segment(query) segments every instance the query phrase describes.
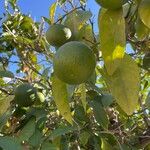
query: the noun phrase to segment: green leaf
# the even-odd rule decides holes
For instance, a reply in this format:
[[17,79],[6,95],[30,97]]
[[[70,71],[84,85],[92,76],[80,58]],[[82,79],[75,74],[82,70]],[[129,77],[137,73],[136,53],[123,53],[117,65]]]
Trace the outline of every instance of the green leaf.
[[85,131],[86,132],[81,133],[80,136],[80,140],[81,144],[85,145],[87,143],[90,136],[90,134],[89,133]]
[[93,101],[90,102],[91,107],[92,106],[95,118],[98,123],[105,129],[109,128],[108,127],[108,122],[109,124],[108,118],[104,109],[101,102],[101,97],[100,96],[96,96]]
[[84,25],[79,31],[79,35],[78,36],[79,40],[84,42],[85,43],[90,46],[93,46],[94,38],[92,29],[91,25]]
[[13,137],[6,136],[4,137],[0,137],[0,147],[5,150],[23,150],[23,147],[22,149],[21,144],[19,140]]
[[48,142],[44,142],[42,145],[41,150],[58,150],[60,149],[55,146],[55,145]]
[[59,5],[63,5],[66,1],[67,0],[58,0]]
[[[110,145],[113,147],[114,146],[116,146],[116,144],[119,148],[119,150],[124,150],[121,145],[117,138],[114,134],[114,133],[107,131],[101,131],[99,135],[104,141],[105,139],[104,144],[107,144],[103,147],[106,148],[110,148],[109,146]],[[108,143],[109,145],[107,145]],[[113,148],[111,148],[112,150]]]
[[101,46],[100,48],[102,52],[102,57],[103,57],[106,68],[107,71],[109,75],[112,75],[118,67],[120,63],[120,62],[124,56],[126,42],[125,29],[125,21],[123,15],[122,9],[116,10],[115,11],[111,10],[103,10],[103,8],[100,12],[99,17],[99,21],[100,39]]
[[76,85],[69,85],[68,83],[67,87],[67,91],[69,98],[70,100],[71,98],[72,97],[76,87]]
[[78,105],[75,107],[74,118],[76,122],[84,124],[87,120],[88,121],[86,114],[83,107],[80,105]]
[[145,25],[149,28],[150,28],[150,1],[148,0],[142,0],[141,2],[138,10],[140,18]]
[[113,102],[113,98],[111,94],[103,94],[101,98],[102,103],[104,107],[106,107],[110,106]]
[[102,143],[101,146],[102,150],[112,150],[112,146],[103,138],[101,138]]
[[20,133],[19,131],[19,137],[18,137],[20,141],[28,141],[31,136],[32,136],[35,131],[35,118],[31,118],[27,123],[26,125],[25,123],[25,125],[21,131]]
[[144,25],[144,23],[139,19],[141,18],[137,18],[137,20],[135,24],[136,34],[136,35],[138,39],[139,40],[143,40],[147,37],[149,36],[150,30],[149,28]]
[[61,115],[71,124],[72,124],[72,119],[71,112],[68,99],[67,87],[65,83],[61,81],[54,75],[52,79],[52,88],[54,100],[57,106],[58,110],[59,110]]
[[9,109],[1,116],[0,117],[0,131],[6,123],[9,118],[10,118],[12,114],[12,111],[13,110]]
[[52,4],[49,10],[50,17],[50,21],[52,25],[54,23],[54,19],[55,13],[57,6],[57,2],[56,2]]
[[7,0],[14,10],[17,8],[17,4],[16,6],[17,0]]
[[145,103],[146,107],[150,108],[150,92],[149,92],[145,101]]
[[111,145],[117,145],[118,141],[117,140],[113,134],[114,133],[112,133],[108,131],[109,132],[105,131],[101,131],[103,132],[100,132],[99,137],[103,139],[107,140],[107,142]]
[[9,78],[14,78],[14,74],[10,71],[1,70],[0,73],[0,78],[6,77]]
[[14,96],[10,95],[8,96],[2,97],[2,99],[0,101],[0,115],[4,114],[10,106],[10,102],[13,100]]
[[81,96],[81,100],[83,107],[86,113],[87,100],[86,102],[86,90],[85,83],[84,83],[80,85]]
[[78,19],[77,21],[76,13],[74,12],[70,14],[69,14],[66,19],[64,23],[64,25],[65,25],[70,28],[71,32],[72,30],[72,36],[75,38],[79,38],[77,37],[78,35],[79,27],[80,25]]
[[69,150],[69,146],[70,142],[69,144],[68,140],[66,136],[61,136],[60,149],[61,150]]
[[77,18],[78,22],[81,24],[85,23],[87,21],[92,17],[92,13],[89,11],[78,10],[77,12],[76,10]]
[[46,23],[47,22],[50,26],[51,25],[51,21],[47,18],[43,16],[42,17]]
[[60,127],[52,131],[52,133],[50,135],[50,139],[54,139],[60,136],[70,132],[76,130],[76,128],[72,126],[71,127],[69,126],[64,126]]
[[117,102],[124,111],[129,115],[131,115],[136,108],[138,101],[140,85],[140,71],[137,65],[133,59],[128,55],[125,55],[125,56],[121,63],[119,67],[113,75],[106,78],[108,78],[107,82],[113,95]]
[[33,18],[31,18],[28,16],[23,16],[25,17],[21,20],[20,27],[20,28],[26,31],[32,31],[33,28],[32,27],[34,23],[32,19]]
[[64,23],[66,26],[70,28],[73,34],[73,37],[77,39],[78,39],[79,34],[78,36],[79,31],[81,28],[86,22],[87,21],[91,18],[92,15],[90,11],[89,11],[77,10],[79,11],[74,11],[74,12],[68,15]]
[[33,40],[30,39],[25,37],[19,36],[17,36],[15,40],[20,44],[27,45],[33,47],[34,47],[34,43]]
[[29,144],[35,147],[39,147],[37,146],[40,145],[42,137],[43,136],[41,131],[37,129],[36,129],[34,133],[29,139]]

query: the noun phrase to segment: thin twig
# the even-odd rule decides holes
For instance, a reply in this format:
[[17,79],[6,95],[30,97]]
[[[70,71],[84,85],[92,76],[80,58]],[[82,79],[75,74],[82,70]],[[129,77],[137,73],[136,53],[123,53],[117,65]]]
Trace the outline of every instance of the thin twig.
[[78,9],[81,9],[81,5],[80,7],[77,7],[73,9],[67,13],[57,20],[54,24],[56,24],[60,21],[61,21],[68,15],[72,13]]

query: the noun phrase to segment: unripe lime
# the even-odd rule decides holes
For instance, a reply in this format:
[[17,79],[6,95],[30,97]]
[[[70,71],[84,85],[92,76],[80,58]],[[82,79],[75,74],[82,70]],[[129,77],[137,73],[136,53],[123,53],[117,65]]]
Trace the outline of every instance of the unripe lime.
[[125,2],[126,4],[128,0],[96,0],[97,3],[101,6],[108,9],[118,9],[122,7],[123,4],[124,6]]
[[49,26],[51,27],[47,30],[46,34],[46,38],[49,44],[53,46],[59,47],[64,44],[70,39],[72,34],[70,29],[69,28],[65,26],[60,24],[56,24],[56,25]]
[[87,81],[94,71],[96,63],[95,56],[91,49],[83,43],[75,41],[71,41],[73,42],[69,42],[60,47],[56,53],[55,57],[54,58],[54,71],[57,77],[61,80],[69,84],[79,84],[84,82]]
[[22,107],[27,107],[32,105],[36,99],[36,89],[31,85],[27,83],[23,84],[22,84],[17,87],[15,91],[15,97],[14,99],[16,103],[17,104]]

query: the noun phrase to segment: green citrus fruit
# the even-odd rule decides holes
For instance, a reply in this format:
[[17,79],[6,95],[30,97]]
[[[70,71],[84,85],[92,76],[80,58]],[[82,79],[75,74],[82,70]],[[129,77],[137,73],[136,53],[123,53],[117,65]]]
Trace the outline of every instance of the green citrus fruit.
[[138,10],[140,18],[145,25],[149,28],[150,28],[150,0],[142,0],[139,7],[139,10]]
[[54,58],[54,71],[57,77],[61,80],[69,84],[79,84],[84,82],[87,81],[94,71],[96,63],[95,56],[91,49],[83,43],[75,41],[71,41],[73,42],[69,42],[60,47],[56,53],[55,57]]
[[69,28],[65,26],[60,24],[55,24],[57,25],[53,25],[47,30],[46,34],[46,38],[49,44],[53,46],[59,47],[64,44],[70,39],[72,34],[70,29]]
[[27,107],[32,105],[36,99],[36,89],[31,85],[27,83],[23,84],[22,84],[17,87],[15,91],[15,97],[14,99],[16,103],[17,104],[22,107]]
[[118,9],[122,7],[123,4],[124,6],[125,2],[126,4],[128,0],[96,0],[97,3],[103,7],[109,9]]

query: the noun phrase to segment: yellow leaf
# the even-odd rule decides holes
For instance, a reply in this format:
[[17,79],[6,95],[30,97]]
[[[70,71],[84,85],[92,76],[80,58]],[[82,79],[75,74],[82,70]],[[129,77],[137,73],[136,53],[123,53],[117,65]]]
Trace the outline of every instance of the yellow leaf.
[[99,21],[100,39],[100,48],[102,52],[102,57],[103,57],[106,68],[107,71],[109,75],[112,75],[118,67],[122,58],[124,57],[125,47],[126,43],[125,28],[125,21],[123,15],[122,9],[116,10],[108,10],[102,9],[100,12],[99,17]]
[[67,87],[65,83],[60,80],[54,75],[52,79],[52,88],[54,100],[58,109],[59,110],[61,115],[71,124],[72,124],[72,118],[69,104],[67,91]]
[[133,59],[128,55],[125,55],[123,60],[122,60],[120,65],[113,75],[111,76],[108,75],[106,78],[107,78],[106,83],[107,81],[108,86],[110,89],[117,102],[124,111],[129,115],[131,115],[134,111],[136,108],[138,104],[139,91],[140,87],[140,71],[137,65]]
[[82,26],[82,27],[79,31],[79,35],[78,36],[80,37],[78,37],[80,41],[82,41],[88,45],[91,46],[93,46],[92,42],[93,44],[94,42],[94,37],[92,31],[92,26],[90,25],[86,25]]
[[57,5],[57,2],[56,2],[52,4],[50,8],[50,19],[52,25],[54,22],[54,17]]

